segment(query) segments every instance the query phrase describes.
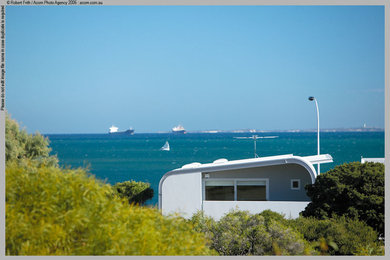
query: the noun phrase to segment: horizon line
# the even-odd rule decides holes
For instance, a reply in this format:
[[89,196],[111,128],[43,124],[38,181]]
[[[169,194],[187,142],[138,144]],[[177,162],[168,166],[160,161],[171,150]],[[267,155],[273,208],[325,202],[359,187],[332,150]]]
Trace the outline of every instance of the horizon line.
[[[235,130],[198,130],[188,131],[188,129],[186,134],[191,133],[203,134],[234,133],[247,133],[251,134],[262,133],[306,133],[317,132],[317,129],[299,129],[277,130],[267,130],[245,129],[239,129]],[[328,128],[320,129],[320,132],[384,132],[386,128],[376,127],[341,127],[339,128]],[[43,135],[51,135],[72,134],[108,134],[108,132],[95,132],[93,133],[40,133]],[[156,132],[136,132],[133,134],[173,134],[173,131],[158,131]],[[185,135],[183,134],[177,134],[180,135]]]

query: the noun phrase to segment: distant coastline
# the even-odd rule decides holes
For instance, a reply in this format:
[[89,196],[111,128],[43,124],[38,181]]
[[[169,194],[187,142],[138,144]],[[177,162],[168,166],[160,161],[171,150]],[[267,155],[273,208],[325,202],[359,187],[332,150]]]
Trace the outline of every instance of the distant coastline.
[[[246,129],[242,129],[238,130],[233,130],[229,131],[221,130],[216,130],[194,131],[190,131],[188,132],[195,133],[304,133],[317,132],[317,129],[301,129],[279,130],[266,130]],[[384,128],[364,127],[360,128],[336,128],[324,129],[320,129],[320,132],[384,132]]]
[[[248,133],[255,134],[260,133],[258,134],[265,133],[316,133],[318,129],[300,129],[278,130],[268,130],[246,129],[238,129],[236,130],[193,130],[195,131],[188,130],[187,133],[191,134],[195,133],[196,134],[203,134],[234,133]],[[359,128],[338,128],[320,129],[320,133],[334,133],[341,132],[339,133],[348,132],[384,132],[385,130],[384,128],[366,127]],[[87,134],[96,135],[107,134],[105,133],[44,133],[43,135],[47,136],[54,135],[66,135],[70,134],[79,135],[83,135]],[[155,132],[135,132],[136,136],[138,134],[171,134],[171,131],[159,131]]]

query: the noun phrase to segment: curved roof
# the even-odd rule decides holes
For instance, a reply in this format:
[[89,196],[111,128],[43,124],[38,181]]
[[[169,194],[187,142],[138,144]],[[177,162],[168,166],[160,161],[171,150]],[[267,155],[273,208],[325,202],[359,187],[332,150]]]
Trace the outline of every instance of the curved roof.
[[286,155],[273,156],[239,160],[229,161],[225,159],[219,159],[211,163],[203,164],[195,162],[196,163],[187,164],[180,168],[171,171],[164,174],[160,181],[159,186],[159,203],[160,205],[160,200],[162,184],[166,178],[172,175],[176,175],[189,173],[200,172],[215,172],[219,171],[240,169],[257,167],[278,165],[289,164],[297,164],[303,166],[308,172],[310,174],[312,183],[314,183],[317,176],[317,173],[312,164],[333,162],[332,156],[328,154],[302,157],[300,156],[295,156],[292,154],[288,154]]

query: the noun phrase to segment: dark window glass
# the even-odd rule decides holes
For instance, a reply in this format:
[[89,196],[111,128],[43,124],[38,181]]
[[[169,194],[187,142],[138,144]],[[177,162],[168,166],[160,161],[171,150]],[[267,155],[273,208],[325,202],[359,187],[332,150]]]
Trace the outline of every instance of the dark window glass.
[[[224,201],[234,201],[235,197],[234,180],[205,180],[205,200]],[[266,181],[262,180],[257,180],[253,181],[237,181],[237,192],[236,196],[238,201],[266,201]]]
[[240,201],[266,201],[266,186],[251,185],[247,185],[243,186],[237,185],[237,200]]
[[233,201],[234,199],[234,187],[233,185],[231,186],[208,186],[204,187],[206,188],[206,200],[221,200]]
[[292,181],[292,188],[297,189],[299,189],[299,181]]

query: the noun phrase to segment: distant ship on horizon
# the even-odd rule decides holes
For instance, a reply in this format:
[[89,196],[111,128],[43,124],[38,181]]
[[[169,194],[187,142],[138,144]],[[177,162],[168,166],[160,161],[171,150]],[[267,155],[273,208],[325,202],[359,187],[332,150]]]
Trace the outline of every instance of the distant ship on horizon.
[[181,125],[177,125],[179,126],[176,126],[172,128],[172,132],[178,134],[183,134],[187,133],[183,126]]
[[127,129],[129,130],[123,131],[118,131],[118,127],[117,127],[113,125],[109,128],[109,132],[107,132],[111,135],[133,135],[134,133],[134,129],[132,128]]

